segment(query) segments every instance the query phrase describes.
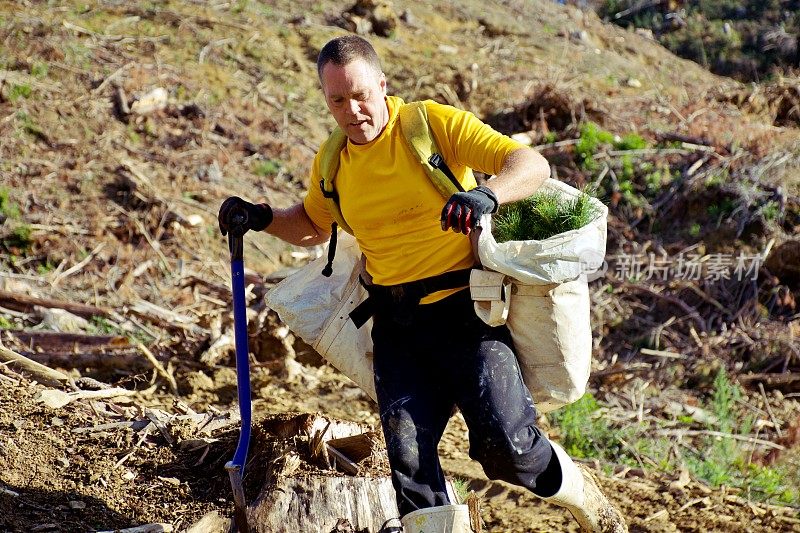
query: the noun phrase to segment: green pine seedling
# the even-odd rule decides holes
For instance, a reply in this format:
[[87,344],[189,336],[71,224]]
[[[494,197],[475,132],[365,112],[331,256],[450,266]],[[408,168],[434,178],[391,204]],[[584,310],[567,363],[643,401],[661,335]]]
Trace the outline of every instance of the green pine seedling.
[[537,193],[530,197],[520,201],[502,206],[494,219],[493,234],[497,242],[528,240],[542,240],[571,230],[578,229],[588,224],[599,215],[599,210],[592,204],[590,195],[584,190],[576,199],[564,199],[555,191],[546,191]]

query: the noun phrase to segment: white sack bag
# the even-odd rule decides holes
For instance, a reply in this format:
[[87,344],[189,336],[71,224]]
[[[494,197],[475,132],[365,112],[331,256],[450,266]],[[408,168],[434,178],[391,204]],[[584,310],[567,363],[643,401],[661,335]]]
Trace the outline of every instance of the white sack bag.
[[[587,275],[600,266],[605,255],[607,207],[592,197],[592,202],[598,210],[598,216],[586,226],[542,240],[497,242],[489,229],[491,225],[490,215],[481,219],[482,230],[478,238],[478,252],[483,266],[497,272],[493,280],[487,276],[472,276],[470,286],[478,316],[488,324],[497,325],[503,322],[504,315],[514,341],[515,350],[523,378],[539,411],[548,412],[578,400],[585,392],[591,368],[592,341],[590,319],[590,300]],[[576,198],[582,192],[556,180],[548,179],[541,190],[554,191],[566,198]]]
[[306,265],[280,282],[268,292],[265,298],[267,306],[274,310],[293,333],[299,336],[325,358],[328,362],[353,381],[375,401],[376,397],[374,384],[372,359],[373,347],[371,336],[372,323],[371,319],[360,328],[356,328],[349,316],[350,312],[368,297],[367,292],[359,282],[361,252],[354,237],[343,231],[339,233],[332,276],[326,277],[320,274],[327,263],[326,254]]
[[[540,284],[561,283],[578,279],[587,273],[587,265],[600,266],[605,258],[608,208],[596,198],[590,198],[590,202],[597,210],[599,214],[595,219],[584,227],[559,234],[544,240],[512,241],[497,243],[490,231],[481,231],[478,243],[478,250],[481,263],[484,268],[503,273],[521,282],[529,284]],[[539,190],[543,192],[554,192],[566,199],[573,199],[580,196],[580,191],[564,183],[548,178]],[[481,226],[486,229],[490,228],[490,216],[485,214],[481,221]]]

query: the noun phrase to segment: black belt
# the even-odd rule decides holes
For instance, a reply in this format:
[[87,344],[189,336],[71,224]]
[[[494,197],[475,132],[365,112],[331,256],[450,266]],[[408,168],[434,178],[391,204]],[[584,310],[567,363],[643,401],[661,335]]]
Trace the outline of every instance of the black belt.
[[366,299],[355,308],[349,315],[354,324],[359,328],[365,324],[379,309],[387,309],[391,314],[393,319],[400,324],[407,325],[411,323],[414,310],[423,297],[439,291],[465,287],[469,285],[470,272],[472,268],[448,272],[427,278],[400,284],[387,286],[365,283],[359,278],[369,295]]

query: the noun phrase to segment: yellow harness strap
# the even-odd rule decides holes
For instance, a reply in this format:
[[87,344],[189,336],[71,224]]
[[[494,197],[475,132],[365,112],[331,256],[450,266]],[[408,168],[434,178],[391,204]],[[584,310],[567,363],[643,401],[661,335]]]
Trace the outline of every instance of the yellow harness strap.
[[[400,128],[407,145],[415,155],[433,184],[445,200],[458,191],[456,186],[441,169],[434,167],[429,160],[433,154],[440,154],[429,128],[427,110],[423,102],[413,102],[400,107],[399,114]],[[347,139],[345,133],[337,126],[328,138],[320,155],[320,173],[322,177],[320,184],[323,194],[327,200],[329,212],[340,227],[352,235],[352,230],[343,217],[339,203],[338,195],[335,189],[335,179],[339,166],[340,153],[346,145]]]
[[338,172],[340,155],[347,142],[346,134],[337,126],[329,136],[320,155],[320,173],[322,177],[320,184],[323,195],[326,199],[329,211],[336,222],[340,227],[349,233],[353,234],[352,230],[344,219],[339,203],[339,198],[334,186],[335,177]]
[[400,107],[399,116],[401,130],[408,146],[415,155],[433,184],[445,200],[449,199],[454,193],[458,192],[456,186],[442,171],[431,164],[430,159],[433,154],[441,154],[429,129],[427,110],[423,102],[413,102]]

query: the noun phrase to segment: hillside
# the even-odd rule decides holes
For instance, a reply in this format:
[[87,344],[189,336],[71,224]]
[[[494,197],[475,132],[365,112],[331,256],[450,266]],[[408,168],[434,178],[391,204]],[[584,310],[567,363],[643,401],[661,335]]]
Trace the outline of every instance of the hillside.
[[606,0],[590,2],[601,17],[624,27],[633,26],[640,28],[678,55],[697,62],[718,74],[726,75],[744,81],[756,81],[779,77],[797,70],[800,65],[800,49],[797,44],[800,33],[799,3],[795,0],[747,1],[729,1],[707,2],[701,0],[658,2],[637,2],[625,0]]
[[[232,356],[228,249],[215,224],[218,205],[230,194],[285,207],[301,198],[314,153],[333,125],[318,87],[314,62],[320,45],[349,27],[379,31],[367,34],[382,57],[391,93],[409,100],[428,98],[466,108],[507,134],[522,134],[549,159],[554,176],[576,186],[592,185],[609,208],[608,272],[592,283],[595,356],[590,397],[541,421],[573,454],[592,464],[636,531],[800,531],[800,377],[800,271],[800,95],[796,78],[745,85],[677,57],[648,37],[602,21],[596,14],[549,2],[359,2],[367,14],[335,2],[275,1],[125,3],[109,2],[0,2],[0,338],[6,347],[68,373],[76,387],[97,387],[83,377],[138,392],[124,399],[77,400],[60,409],[36,401],[44,387],[0,364],[0,529],[12,531],[95,531],[163,521],[181,531],[211,510],[230,516],[232,501],[224,464],[234,448],[235,426],[200,436],[191,413],[225,414],[236,405],[235,368]],[[254,411],[256,418],[290,412],[318,412],[375,426],[377,415],[368,398],[285,329],[260,299],[276,280],[319,254],[248,233],[244,249],[251,290]],[[575,531],[566,515],[505,484],[489,482],[466,454],[463,422],[454,418],[442,448],[446,469],[485,496],[483,518],[490,532]],[[252,454],[260,464],[246,479],[248,500],[256,499],[272,451],[262,434]],[[66,344],[47,344],[47,331],[74,334]],[[190,418],[151,421],[155,411]],[[67,317],[49,307],[72,309]]]

